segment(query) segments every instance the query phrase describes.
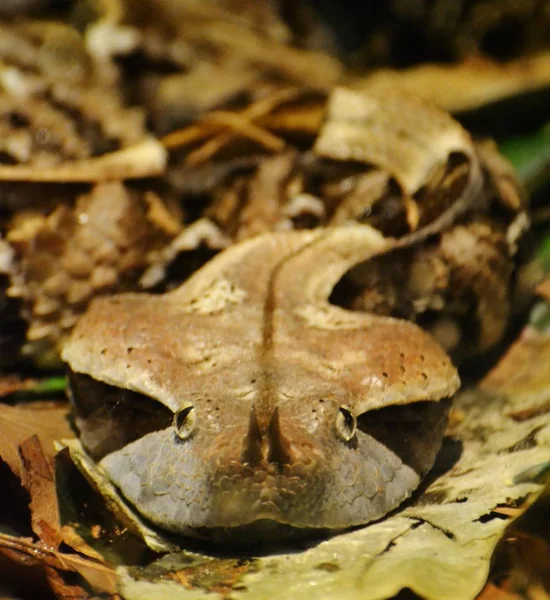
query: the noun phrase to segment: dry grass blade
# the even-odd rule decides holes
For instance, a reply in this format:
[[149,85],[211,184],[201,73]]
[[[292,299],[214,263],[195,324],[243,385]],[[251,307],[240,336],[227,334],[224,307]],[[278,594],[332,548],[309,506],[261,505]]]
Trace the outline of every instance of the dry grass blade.
[[203,120],[206,124],[213,123],[219,125],[230,130],[220,134],[196,150],[191,152],[187,157],[185,161],[187,165],[192,166],[198,165],[212,158],[217,152],[234,138],[238,136],[248,138],[256,142],[267,150],[273,152],[282,150],[285,145],[284,140],[253,124],[241,115],[233,113],[219,111],[215,111],[205,116]]
[[47,168],[30,165],[22,165],[12,166],[0,165],[0,180],[8,181],[43,182],[99,182],[150,177],[162,174],[165,169],[167,156],[164,147],[155,139],[151,138],[140,143],[100,157],[67,162],[55,167]]
[[[220,147],[232,139],[235,135],[239,134],[239,128],[245,127],[247,131],[251,129],[256,136],[259,128],[261,135],[272,135],[262,128],[254,127],[254,122],[270,114],[277,108],[286,103],[296,100],[304,92],[299,88],[287,88],[277,91],[264,98],[257,101],[239,112],[233,113],[215,111],[204,116],[200,123],[169,133],[160,140],[168,150],[174,150],[200,141],[216,135],[221,135],[225,138],[223,142],[219,143]],[[228,127],[237,128],[237,131],[224,132]],[[221,112],[223,116],[221,121],[215,116]]]

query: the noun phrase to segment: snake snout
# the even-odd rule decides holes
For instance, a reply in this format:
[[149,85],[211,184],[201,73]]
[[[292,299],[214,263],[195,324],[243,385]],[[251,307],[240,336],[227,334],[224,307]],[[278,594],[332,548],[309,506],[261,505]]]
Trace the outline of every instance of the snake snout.
[[314,512],[313,505],[322,495],[323,483],[326,479],[324,470],[328,462],[320,447],[311,439],[311,435],[291,416],[276,408],[268,412],[253,406],[240,436],[234,431],[225,431],[218,441],[215,463],[216,467],[212,477],[212,514],[225,526],[237,526],[263,519],[286,523],[291,523],[296,520],[296,511]]
[[285,465],[292,465],[298,458],[297,454],[293,445],[289,438],[282,429],[278,406],[273,412],[267,427],[263,431],[259,423],[257,412],[255,407],[253,406],[250,412],[248,430],[244,438],[242,456],[242,462],[252,467],[256,467],[262,464],[275,464],[281,467]]

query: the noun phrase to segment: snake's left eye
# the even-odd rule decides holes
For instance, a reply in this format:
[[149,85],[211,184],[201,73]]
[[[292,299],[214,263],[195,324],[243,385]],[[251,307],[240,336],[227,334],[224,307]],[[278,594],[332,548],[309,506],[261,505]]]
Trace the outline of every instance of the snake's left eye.
[[357,421],[355,416],[347,406],[340,406],[336,419],[336,430],[338,434],[344,441],[349,442],[355,434],[357,425]]
[[176,434],[180,439],[185,440],[189,438],[195,429],[196,421],[196,412],[194,406],[190,405],[177,411],[174,415],[173,424]]

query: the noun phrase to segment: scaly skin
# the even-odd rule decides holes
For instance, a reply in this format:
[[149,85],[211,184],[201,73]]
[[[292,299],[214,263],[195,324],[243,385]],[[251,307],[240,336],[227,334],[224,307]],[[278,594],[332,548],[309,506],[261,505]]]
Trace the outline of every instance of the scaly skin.
[[[189,439],[179,439],[172,426],[151,433],[102,457],[100,465],[125,496],[144,516],[163,528],[180,533],[209,529],[239,527],[267,520],[301,529],[339,529],[377,519],[406,499],[432,464],[441,442],[448,404],[440,401],[453,396],[460,382],[448,357],[429,335],[412,323],[391,318],[348,312],[328,304],[327,298],[335,280],[359,259],[382,252],[395,245],[367,226],[265,235],[237,245],[220,255],[176,291],[160,296],[130,294],[96,300],[79,324],[63,353],[72,370],[119,388],[133,390],[157,400],[174,413],[192,404],[196,422]],[[404,457],[383,442],[396,424],[387,425],[385,435],[369,436],[369,411],[418,402],[423,408],[423,420]],[[338,434],[337,420],[342,405],[356,417],[365,416],[365,422],[348,441]],[[423,446],[421,461],[413,461],[415,443]],[[296,285],[297,274],[303,273],[302,284]]]

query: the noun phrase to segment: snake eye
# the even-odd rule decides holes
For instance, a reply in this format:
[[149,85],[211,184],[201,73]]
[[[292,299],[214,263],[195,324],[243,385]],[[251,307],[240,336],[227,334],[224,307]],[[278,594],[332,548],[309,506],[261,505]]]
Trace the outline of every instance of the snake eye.
[[357,422],[355,416],[350,409],[344,406],[341,406],[337,415],[336,422],[336,429],[338,434],[344,441],[349,442],[353,437],[355,435]]
[[185,440],[190,437],[194,430],[196,422],[196,415],[194,406],[190,405],[178,411],[174,415],[173,424],[176,434],[180,439]]

